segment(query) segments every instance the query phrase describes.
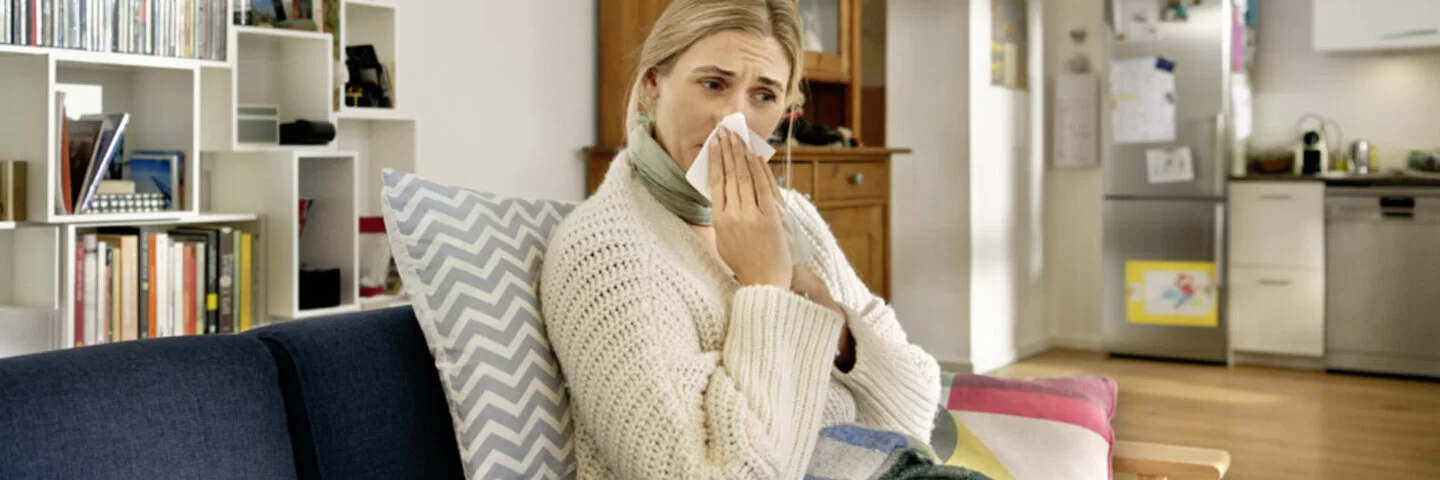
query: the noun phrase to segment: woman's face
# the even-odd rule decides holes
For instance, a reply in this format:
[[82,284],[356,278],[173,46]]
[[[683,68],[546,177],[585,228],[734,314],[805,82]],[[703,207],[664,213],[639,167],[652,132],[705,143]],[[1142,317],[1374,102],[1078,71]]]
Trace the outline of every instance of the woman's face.
[[678,58],[667,72],[652,71],[644,80],[645,93],[651,102],[657,140],[683,170],[688,170],[708,136],[723,118],[735,112],[743,112],[750,130],[767,137],[778,125],[785,111],[787,84],[791,67],[781,44],[772,37],[760,37],[733,29],[715,33],[696,42]]

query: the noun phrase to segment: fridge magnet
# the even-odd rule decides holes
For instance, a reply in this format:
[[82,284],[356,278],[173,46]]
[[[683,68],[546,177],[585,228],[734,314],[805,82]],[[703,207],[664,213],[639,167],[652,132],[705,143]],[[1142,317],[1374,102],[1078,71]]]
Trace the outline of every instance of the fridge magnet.
[[1126,313],[1128,323],[1201,327],[1218,327],[1217,288],[1215,283],[1216,265],[1212,262],[1131,261],[1126,263]]

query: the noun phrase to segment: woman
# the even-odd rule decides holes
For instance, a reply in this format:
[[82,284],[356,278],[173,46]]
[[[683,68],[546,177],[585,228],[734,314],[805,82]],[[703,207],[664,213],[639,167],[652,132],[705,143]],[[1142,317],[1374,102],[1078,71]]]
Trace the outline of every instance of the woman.
[[[709,201],[683,177],[722,118],[740,111],[752,132],[773,132],[789,108],[801,104],[802,36],[792,0],[675,0],[663,13],[644,44],[628,106],[630,137],[595,195],[569,215],[552,237],[542,272],[541,293],[548,334],[566,377],[576,418],[579,478],[797,478],[804,473],[821,427],[849,422],[928,440],[939,394],[935,359],[908,342],[891,309],[859,280],[815,208],[800,195],[778,189],[768,167],[735,135],[719,134],[709,149]],[[790,234],[808,244],[814,255],[802,264],[791,258]]]

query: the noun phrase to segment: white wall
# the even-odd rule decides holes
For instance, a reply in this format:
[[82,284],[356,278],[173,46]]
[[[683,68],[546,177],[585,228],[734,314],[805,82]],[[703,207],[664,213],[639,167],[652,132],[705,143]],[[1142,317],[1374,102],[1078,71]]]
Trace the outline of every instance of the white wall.
[[1043,44],[1041,2],[1029,2],[1030,38],[1030,90],[1020,91],[991,85],[991,0],[971,0],[969,88],[972,100],[970,144],[971,266],[971,361],[976,371],[987,371],[1012,362],[1021,355],[1043,350],[1046,337],[1042,314],[1043,264],[1041,221],[1042,205],[1043,151],[1031,136],[1043,134],[1043,117],[1032,110],[1043,105]]
[[[1048,169],[1045,181],[1044,219],[1045,283],[1045,317],[1052,345],[1097,350],[1101,348],[1101,294],[1102,218],[1103,196],[1101,171],[1097,168],[1083,169]],[[1084,54],[1090,59],[1091,71],[1105,79],[1109,63],[1107,44],[1109,28],[1104,18],[1105,0],[1053,0],[1045,3],[1045,51],[1046,81],[1048,96],[1053,99],[1055,77],[1064,70],[1065,62],[1075,54]],[[1085,29],[1085,42],[1077,44],[1071,40],[1070,31],[1076,28]],[[1101,138],[1108,138],[1109,116],[1102,116],[1099,120],[1101,127]],[[1053,146],[1050,138],[1045,138],[1045,158],[1052,158]],[[1102,142],[1101,163],[1109,158],[1109,147]],[[1053,117],[1047,112],[1046,121]]]
[[510,195],[567,200],[583,199],[585,163],[580,149],[594,144],[596,131],[596,2],[589,0],[479,2],[471,0],[394,0],[403,5],[400,32],[403,64],[397,66],[402,107],[420,119],[417,132],[419,173],[459,185]]
[[1042,118],[1043,96],[1031,96],[1039,90],[1043,43],[1040,2],[1031,2],[1031,93],[990,86],[990,1],[916,0],[888,4],[887,144],[913,148],[914,154],[895,158],[892,176],[892,280],[893,303],[911,338],[942,361],[986,372],[1046,346],[1047,334],[1043,318],[1042,151],[1033,147],[1045,132],[1035,120]]
[[1348,142],[1356,138],[1368,139],[1380,148],[1387,167],[1402,166],[1403,151],[1412,148],[1436,148],[1440,143],[1440,52],[1336,55],[1314,52],[1312,46],[1312,3],[1300,0],[1260,1],[1258,49],[1253,75],[1255,95],[1255,131],[1250,143],[1252,152],[1262,149],[1294,144],[1296,121],[1307,112],[1314,112],[1339,123]]
[[970,101],[965,79],[969,77],[969,6],[948,0],[911,0],[889,2],[887,16],[887,63],[886,116],[887,144],[912,148],[913,154],[896,156],[892,162],[891,279],[892,303],[911,340],[942,362],[970,366],[970,271],[969,118]]

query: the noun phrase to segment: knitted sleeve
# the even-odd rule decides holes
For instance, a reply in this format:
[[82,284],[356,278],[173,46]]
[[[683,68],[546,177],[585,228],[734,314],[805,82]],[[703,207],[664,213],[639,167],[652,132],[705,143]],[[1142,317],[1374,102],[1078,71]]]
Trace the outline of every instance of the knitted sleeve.
[[840,249],[834,236],[814,206],[797,193],[786,190],[787,208],[811,242],[815,253],[808,264],[825,282],[835,299],[848,313],[847,323],[855,340],[856,355],[854,367],[847,373],[835,372],[836,377],[850,389],[856,400],[857,421],[870,427],[906,433],[920,439],[929,439],[940,394],[939,378],[940,369],[935,359],[918,346],[909,343],[893,309],[881,298],[872,293],[858,276]]
[[565,375],[579,424],[591,436],[609,470],[621,479],[702,478],[797,478],[803,472],[815,442],[838,338],[844,321],[842,316],[783,289],[763,286],[740,288],[730,301],[726,342],[719,352],[701,350],[693,316],[683,302],[664,294],[668,283],[655,272],[653,255],[621,227],[603,228],[582,224],[563,226],[552,240],[542,271],[542,308],[549,337]]

